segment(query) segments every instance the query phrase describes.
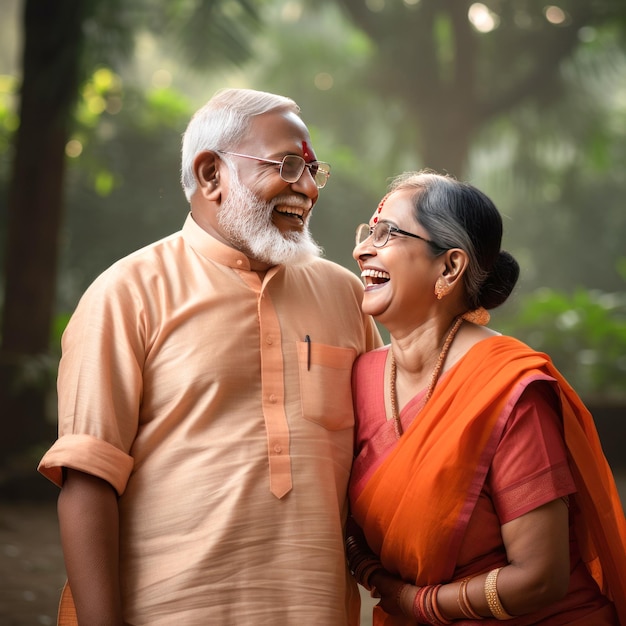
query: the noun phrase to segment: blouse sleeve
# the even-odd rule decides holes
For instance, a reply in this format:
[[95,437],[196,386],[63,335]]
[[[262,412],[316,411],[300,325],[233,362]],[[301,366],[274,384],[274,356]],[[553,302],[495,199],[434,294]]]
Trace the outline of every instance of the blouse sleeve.
[[547,381],[536,381],[530,383],[521,395],[510,416],[487,477],[487,483],[500,523],[506,523],[548,502],[575,492],[574,480],[569,468],[558,399],[551,383]]

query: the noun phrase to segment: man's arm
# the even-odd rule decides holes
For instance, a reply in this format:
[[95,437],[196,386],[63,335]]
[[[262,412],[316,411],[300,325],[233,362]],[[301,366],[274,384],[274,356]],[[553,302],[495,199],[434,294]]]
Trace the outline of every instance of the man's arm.
[[122,620],[119,575],[119,516],[117,494],[109,483],[97,477],[75,470],[67,469],[62,489],[58,501],[58,511],[61,539],[68,579],[74,600],[79,624],[89,626],[123,626]]

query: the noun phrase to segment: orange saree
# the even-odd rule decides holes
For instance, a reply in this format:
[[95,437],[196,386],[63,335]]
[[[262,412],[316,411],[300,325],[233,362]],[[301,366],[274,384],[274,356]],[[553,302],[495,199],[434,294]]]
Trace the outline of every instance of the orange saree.
[[620,500],[591,416],[578,397],[545,355],[534,351],[515,339],[494,336],[477,344],[440,380],[428,404],[405,430],[405,434],[373,471],[367,471],[368,460],[356,459],[351,492],[352,514],[364,531],[370,545],[390,571],[395,571],[404,579],[422,585],[446,582],[452,579],[462,540],[504,428],[521,381],[531,377],[556,379],[558,385],[565,441],[570,468],[576,487],[573,525],[583,560],[602,592],[614,602],[621,622],[626,624],[626,524]]

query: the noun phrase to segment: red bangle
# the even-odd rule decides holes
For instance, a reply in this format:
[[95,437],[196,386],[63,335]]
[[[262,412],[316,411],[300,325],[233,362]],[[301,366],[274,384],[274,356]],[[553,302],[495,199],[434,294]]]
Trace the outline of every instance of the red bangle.
[[425,586],[419,589],[415,597],[413,605],[413,611],[415,619],[419,623],[429,623],[429,619],[425,611],[424,602],[425,597],[428,592],[429,587]]
[[453,620],[449,620],[444,617],[441,612],[437,602],[437,596],[438,592],[442,585],[440,584],[435,586],[431,595],[431,604],[432,610],[435,616],[435,626],[441,626],[451,624]]

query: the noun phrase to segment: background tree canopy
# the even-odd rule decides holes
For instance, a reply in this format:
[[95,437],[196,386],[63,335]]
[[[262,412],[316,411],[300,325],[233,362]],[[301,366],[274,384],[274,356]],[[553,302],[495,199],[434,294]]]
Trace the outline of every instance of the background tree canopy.
[[[330,258],[356,271],[351,255],[355,225],[368,219],[394,173],[428,167],[471,181],[493,198],[505,218],[505,246],[522,265],[522,279],[513,300],[494,315],[494,325],[546,350],[582,394],[621,396],[626,365],[626,266],[624,193],[626,189],[626,4],[621,0],[558,0],[552,5],[534,0],[472,2],[467,0],[220,0],[58,0],[53,4],[27,0],[5,0],[0,32],[0,250],[5,260],[1,275],[3,320],[0,368],[3,406],[18,395],[23,400],[11,410],[30,414],[30,423],[40,424],[52,386],[60,331],[83,291],[94,277],[117,258],[180,228],[188,208],[179,184],[179,141],[191,113],[222,86],[250,87],[291,95],[300,105],[319,157],[333,164],[332,177],[316,208],[311,228]],[[8,446],[37,442],[43,437],[20,426]]]

